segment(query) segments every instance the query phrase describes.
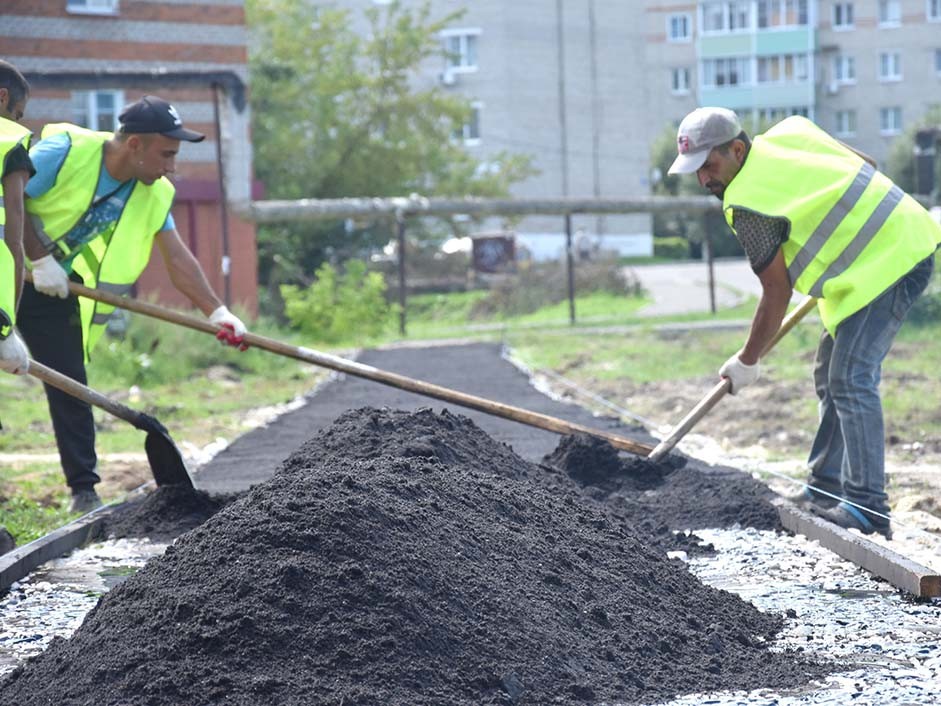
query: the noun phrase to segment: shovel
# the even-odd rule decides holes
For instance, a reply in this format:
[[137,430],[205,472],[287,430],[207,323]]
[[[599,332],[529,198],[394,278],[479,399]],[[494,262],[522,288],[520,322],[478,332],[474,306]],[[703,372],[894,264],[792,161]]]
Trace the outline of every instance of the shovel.
[[[371,380],[390,386],[459,405],[560,434],[584,433],[605,440],[618,449],[645,456],[651,452],[653,447],[615,434],[574,423],[555,417],[479,397],[394,373],[307,348],[295,346],[248,332],[244,337],[244,342],[252,346],[311,364]],[[219,331],[218,327],[202,319],[157,305],[86,287],[73,281],[69,283],[71,293],[124,309],[214,335]]]
[[31,359],[28,372],[43,382],[91,405],[96,406],[146,432],[145,450],[157,486],[170,485],[193,487],[192,481],[187,471],[180,452],[171,438],[167,430],[158,420],[143,413],[133,410],[70,378]]
[[[648,455],[648,459],[654,462],[658,462],[670,452],[676,445],[731,389],[731,381],[724,377],[687,415],[674,429],[667,438],[663,439]],[[816,304],[816,299],[808,297],[792,310],[784,320],[773,338],[768,344],[762,353],[762,357],[768,353]]]

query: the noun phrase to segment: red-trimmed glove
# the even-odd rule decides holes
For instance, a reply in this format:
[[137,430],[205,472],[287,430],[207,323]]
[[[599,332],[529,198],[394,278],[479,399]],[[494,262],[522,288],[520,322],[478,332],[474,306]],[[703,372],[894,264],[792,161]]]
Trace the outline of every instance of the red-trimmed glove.
[[247,333],[247,329],[243,322],[229,311],[225,305],[219,307],[210,314],[209,319],[210,322],[220,327],[216,334],[216,338],[223,343],[237,348],[242,351],[248,350],[249,345],[243,341],[243,337]]
[[29,364],[28,351],[25,345],[15,331],[11,331],[9,335],[6,339],[0,340],[0,369],[13,374],[24,375],[28,372]]

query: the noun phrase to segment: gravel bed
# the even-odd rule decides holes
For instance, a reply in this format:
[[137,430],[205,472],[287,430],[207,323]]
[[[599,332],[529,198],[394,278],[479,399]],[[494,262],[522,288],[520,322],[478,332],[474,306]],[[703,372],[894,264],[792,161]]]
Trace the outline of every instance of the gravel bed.
[[13,583],[8,592],[0,596],[0,679],[28,658],[42,653],[55,638],[67,638],[72,635],[103,594],[124,581],[152,557],[163,553],[167,545],[143,539],[120,539],[101,542],[76,550],[67,556],[46,562],[21,581]]
[[859,666],[855,669],[832,675],[816,688],[784,693],[765,691],[690,695],[667,702],[668,706],[737,705],[760,706],[810,704],[821,706],[880,706],[890,704],[901,706],[925,706],[937,704],[941,687],[941,651],[937,648],[941,632],[941,600],[914,602],[890,586],[803,536],[794,537],[752,529],[725,530],[698,530],[696,534],[716,548],[717,556],[690,558],[689,569],[707,585],[733,592],[763,611],[787,613],[788,619],[774,643],[776,649],[795,649]]

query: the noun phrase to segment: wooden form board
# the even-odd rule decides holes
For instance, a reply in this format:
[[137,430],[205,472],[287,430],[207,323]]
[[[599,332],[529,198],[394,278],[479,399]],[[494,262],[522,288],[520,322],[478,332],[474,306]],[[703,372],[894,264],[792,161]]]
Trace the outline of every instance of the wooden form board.
[[941,597],[941,577],[930,569],[862,536],[848,531],[834,524],[786,503],[780,503],[777,507],[781,521],[786,529],[814,540],[843,558],[887,581],[894,586],[918,597]]

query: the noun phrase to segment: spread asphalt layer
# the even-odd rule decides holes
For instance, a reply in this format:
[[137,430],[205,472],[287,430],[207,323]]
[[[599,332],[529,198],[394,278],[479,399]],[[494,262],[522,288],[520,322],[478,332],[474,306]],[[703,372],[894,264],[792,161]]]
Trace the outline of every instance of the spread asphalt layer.
[[[509,444],[520,457],[535,462],[553,451],[559,443],[559,435],[353,376],[338,376],[334,380],[320,387],[304,407],[279,417],[275,423],[242,436],[199,470],[196,482],[198,487],[212,494],[239,492],[270,477],[281,461],[312,436],[315,431],[328,426],[345,411],[365,406],[412,410],[427,407],[437,410],[445,408],[468,417],[496,440]],[[655,444],[656,440],[639,427],[628,427],[611,418],[597,418],[583,408],[551,399],[531,385],[526,375],[501,356],[499,344],[472,344],[417,349],[405,348],[366,351],[356,360],[364,364],[485,398],[605,430],[615,430],[639,441]]]

